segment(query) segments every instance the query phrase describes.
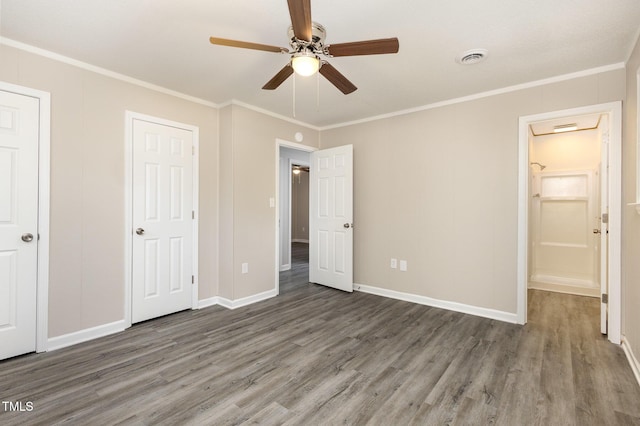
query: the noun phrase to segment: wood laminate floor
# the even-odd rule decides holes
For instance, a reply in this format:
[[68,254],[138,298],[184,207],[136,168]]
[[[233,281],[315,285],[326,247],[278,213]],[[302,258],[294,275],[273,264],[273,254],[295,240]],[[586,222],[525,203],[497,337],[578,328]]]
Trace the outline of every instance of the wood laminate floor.
[[0,362],[0,400],[32,402],[33,411],[9,412],[0,405],[0,425],[117,425],[179,424],[200,425],[263,424],[320,425],[328,424],[417,425],[615,425],[640,424],[640,389],[620,347],[610,344],[599,332],[597,299],[530,290],[529,324],[520,326],[357,292],[350,294],[295,280],[306,273],[295,269],[282,275],[281,296],[232,311],[216,306],[196,311],[186,311],[136,325],[121,333],[48,353],[32,354]]

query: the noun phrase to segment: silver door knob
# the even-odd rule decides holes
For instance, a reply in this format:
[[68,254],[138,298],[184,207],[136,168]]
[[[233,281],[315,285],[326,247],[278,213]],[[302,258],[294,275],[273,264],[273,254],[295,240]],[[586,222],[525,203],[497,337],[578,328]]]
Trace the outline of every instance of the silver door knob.
[[143,235],[145,231],[144,230],[143,228],[137,228],[135,232],[136,232],[137,235]]
[[355,227],[354,226],[354,225],[349,223],[346,223],[342,226],[347,229]]
[[34,237],[33,234],[29,233],[26,233],[21,236],[22,241],[26,242],[30,242],[33,241]]
[[593,229],[593,234],[600,234],[601,232],[601,230],[597,229]]

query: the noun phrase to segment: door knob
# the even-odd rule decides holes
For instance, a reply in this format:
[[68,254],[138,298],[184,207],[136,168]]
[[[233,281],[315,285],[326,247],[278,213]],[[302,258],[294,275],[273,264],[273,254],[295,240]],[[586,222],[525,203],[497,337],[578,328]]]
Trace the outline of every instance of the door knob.
[[137,235],[143,235],[145,231],[144,230],[143,228],[137,228],[135,232],[136,232]]
[[593,229],[593,233],[596,234],[600,234],[601,232],[601,230],[597,229]]
[[34,235],[30,233],[26,233],[21,236],[22,241],[26,242],[30,242],[33,241]]
[[347,229],[355,227],[354,226],[354,225],[349,223],[346,223],[342,226]]

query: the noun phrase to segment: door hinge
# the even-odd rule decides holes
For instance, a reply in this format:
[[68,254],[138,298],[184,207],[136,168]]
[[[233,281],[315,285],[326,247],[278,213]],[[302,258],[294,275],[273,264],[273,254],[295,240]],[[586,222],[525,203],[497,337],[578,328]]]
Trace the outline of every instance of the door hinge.
[[192,210],[192,219],[195,219],[195,211]]
[[603,213],[601,218],[601,222],[604,224],[607,224],[609,221],[609,217],[608,213]]
[[192,155],[195,155],[195,146],[192,146]]
[[608,294],[602,294],[601,297],[601,303],[606,304],[608,304]]
[[192,284],[195,284],[195,278],[193,274],[192,277]]

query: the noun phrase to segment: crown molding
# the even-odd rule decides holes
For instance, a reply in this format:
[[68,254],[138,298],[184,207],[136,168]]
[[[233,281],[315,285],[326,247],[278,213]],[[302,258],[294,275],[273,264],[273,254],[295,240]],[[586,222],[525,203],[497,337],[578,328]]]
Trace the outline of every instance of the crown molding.
[[151,90],[199,104],[215,108],[219,108],[218,104],[193,96],[176,91],[138,79],[119,73],[81,61],[40,48],[10,39],[4,37],[0,37],[0,44],[27,52],[70,65],[108,77]]

